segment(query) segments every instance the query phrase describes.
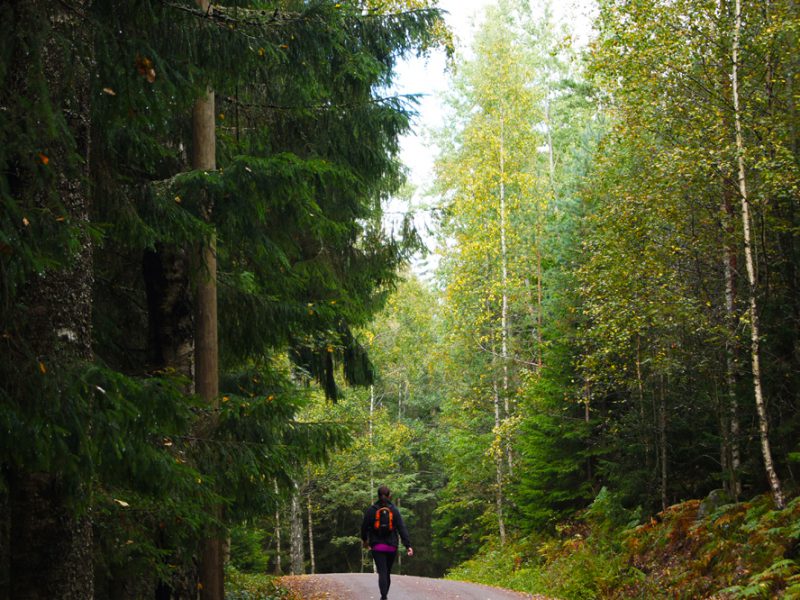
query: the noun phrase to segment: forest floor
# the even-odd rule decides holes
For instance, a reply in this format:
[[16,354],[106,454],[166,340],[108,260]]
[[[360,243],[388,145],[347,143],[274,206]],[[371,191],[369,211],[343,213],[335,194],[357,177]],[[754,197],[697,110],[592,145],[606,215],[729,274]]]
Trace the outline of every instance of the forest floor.
[[[390,600],[554,600],[544,596],[527,594],[478,584],[457,581],[400,575],[396,575],[392,577]],[[281,578],[280,584],[293,592],[297,600],[378,600],[379,596],[377,576],[371,573],[346,573],[336,574],[289,576]]]

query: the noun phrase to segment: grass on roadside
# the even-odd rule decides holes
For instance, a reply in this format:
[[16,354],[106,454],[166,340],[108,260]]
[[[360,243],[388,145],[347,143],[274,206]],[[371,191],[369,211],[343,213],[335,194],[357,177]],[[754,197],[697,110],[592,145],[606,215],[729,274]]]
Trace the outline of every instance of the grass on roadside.
[[225,575],[225,600],[294,600],[290,592],[278,584],[275,576],[262,574],[244,573],[228,565]]

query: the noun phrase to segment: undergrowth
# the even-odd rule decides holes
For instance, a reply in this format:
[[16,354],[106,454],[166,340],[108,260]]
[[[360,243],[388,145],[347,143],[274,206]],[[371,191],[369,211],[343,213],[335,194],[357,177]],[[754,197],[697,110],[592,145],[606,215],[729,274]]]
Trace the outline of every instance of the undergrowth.
[[529,538],[508,542],[502,549],[496,541],[488,543],[479,554],[450,572],[449,577],[505,587],[567,600],[608,599],[712,599],[716,600],[763,599],[800,599],[800,498],[794,500],[782,511],[774,510],[769,496],[759,496],[751,501],[731,504],[699,512],[701,501],[693,500],[674,505],[643,524],[638,524],[638,515],[622,508],[604,489],[590,509],[573,522],[562,524],[554,536]]
[[274,576],[261,574],[245,573],[229,566],[225,573],[225,600],[290,600],[290,593],[278,585]]

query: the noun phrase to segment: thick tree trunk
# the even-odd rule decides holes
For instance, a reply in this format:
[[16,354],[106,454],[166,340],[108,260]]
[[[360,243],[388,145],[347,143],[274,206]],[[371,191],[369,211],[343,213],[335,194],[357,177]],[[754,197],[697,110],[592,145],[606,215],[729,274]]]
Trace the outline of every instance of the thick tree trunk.
[[[29,89],[29,85],[43,77],[54,110],[63,114],[75,147],[60,146],[47,148],[47,164],[53,175],[54,184],[68,223],[83,228],[89,223],[89,194],[87,189],[90,127],[90,81],[89,30],[81,17],[90,7],[90,0],[77,0],[69,4],[27,0],[14,2],[10,11],[21,40],[19,54],[6,62],[14,92],[34,102],[41,89]],[[69,505],[61,474],[16,471],[9,474],[8,507],[10,523],[9,534],[10,553],[9,578],[10,599],[18,600],[90,600],[94,595],[92,528],[89,514],[77,515]],[[69,267],[45,270],[35,279],[27,291],[29,319],[23,332],[28,348],[38,359],[42,369],[55,373],[91,360],[91,318],[93,277],[91,240],[84,229],[77,247],[70,252]],[[20,196],[36,210],[44,207],[45,199],[22,190]],[[39,31],[51,29],[41,50],[40,62],[36,62],[36,43]],[[70,153],[73,149],[79,154],[81,163],[70,168]],[[53,398],[29,398],[30,402],[55,402]],[[70,41],[69,51],[57,41]],[[36,33],[35,40],[25,39],[32,32]]]
[[295,482],[290,507],[290,543],[291,575],[300,575],[305,573],[305,561],[303,539],[303,522],[299,486]]
[[768,418],[763,391],[760,361],[760,332],[757,296],[757,284],[752,246],[752,240],[750,220],[750,205],[748,195],[744,157],[745,153],[739,92],[739,49],[742,24],[741,0],[736,0],[735,6],[736,10],[735,19],[733,47],[732,88],[736,137],[738,180],[741,199],[741,211],[744,239],[745,262],[748,276],[751,332],[751,362],[755,400],[757,409],[762,455],[767,476],[775,505],[780,509],[784,508],[785,501],[780,481],[775,468],[770,447]]
[[58,478],[51,474],[41,473],[16,475],[10,482],[11,551],[10,578],[10,598],[17,600],[49,600],[57,598],[67,600],[92,600],[94,593],[92,542],[92,528],[88,515],[77,517],[66,507],[62,490]]

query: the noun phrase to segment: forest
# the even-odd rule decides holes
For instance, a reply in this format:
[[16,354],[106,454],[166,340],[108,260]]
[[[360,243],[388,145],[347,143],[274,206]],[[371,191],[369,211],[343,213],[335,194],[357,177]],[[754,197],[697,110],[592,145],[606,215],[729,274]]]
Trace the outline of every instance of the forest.
[[[370,572],[372,559],[360,546],[359,524],[379,485],[389,485],[413,536],[415,557],[401,559],[394,572],[487,583],[555,598],[800,598],[800,94],[800,6],[793,0],[597,0],[587,44],[543,2],[500,0],[485,7],[468,48],[460,47],[437,0],[62,0],[5,0],[0,12],[0,600],[289,599],[280,575]],[[435,162],[428,188],[414,190],[400,156],[401,137],[413,132],[419,98],[394,89],[401,61],[438,54],[447,56],[446,124],[425,133]],[[422,210],[435,239],[414,225]],[[436,256],[434,271],[418,268],[424,256]],[[388,213],[400,201],[407,209],[400,220]]]

